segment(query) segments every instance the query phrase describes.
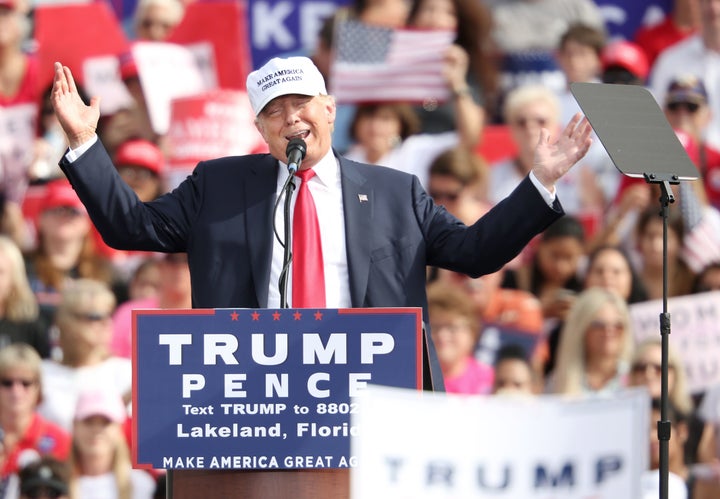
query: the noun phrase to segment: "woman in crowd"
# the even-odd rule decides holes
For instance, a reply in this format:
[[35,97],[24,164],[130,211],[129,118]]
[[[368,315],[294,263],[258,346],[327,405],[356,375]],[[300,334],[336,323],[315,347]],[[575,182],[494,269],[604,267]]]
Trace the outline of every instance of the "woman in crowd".
[[159,259],[148,257],[140,263],[134,271],[128,283],[128,301],[149,299],[157,297],[160,289],[164,284],[161,280],[160,264]]
[[548,392],[574,395],[587,394],[611,394],[626,386],[633,346],[633,341],[629,311],[626,302],[615,292],[600,288],[590,288],[580,293],[571,307],[561,332],[556,363],[548,384]]
[[427,100],[415,108],[422,123],[421,129],[422,133],[437,133],[456,130],[463,144],[473,149],[479,142],[487,116],[494,113],[497,82],[497,69],[491,57],[490,33],[491,25],[490,13],[483,3],[472,0],[414,0],[409,15],[407,25],[412,28],[432,30],[453,30],[457,35],[454,43],[445,54],[446,63],[444,73],[452,97],[449,102],[443,103]]
[[636,243],[639,260],[638,274],[648,294],[648,299],[660,299],[663,295],[663,272],[667,271],[667,293],[669,297],[686,295],[690,293],[694,276],[681,257],[680,251],[684,235],[684,225],[679,210],[669,210],[666,253],[667,251],[667,265],[666,269],[663,254],[663,219],[658,215],[658,206],[650,206],[639,215],[636,227]]
[[0,349],[0,427],[2,431],[1,443],[4,450],[2,462],[2,479],[18,472],[20,465],[45,454],[62,460],[68,457],[70,446],[70,436],[65,430],[43,418],[37,411],[43,390],[41,375],[41,358],[31,346],[21,343],[16,343]]
[[113,499],[152,499],[156,484],[154,479],[147,471],[133,469],[130,454],[123,430],[123,425],[127,416],[122,400],[117,394],[106,390],[94,390],[80,394],[74,416],[73,429],[73,444],[69,461],[70,473],[69,488],[71,497],[75,499],[90,499],[94,498]]
[[48,360],[43,362],[43,374],[46,390],[40,409],[44,416],[67,429],[71,429],[73,415],[79,393],[93,389],[101,389],[129,401],[132,381],[132,367],[129,359],[114,357],[110,354],[110,344],[112,333],[112,316],[115,306],[115,298],[108,286],[102,282],[89,279],[79,279],[63,289],[55,320],[59,333],[59,346],[61,350],[61,360]]
[[585,235],[583,226],[576,218],[566,215],[552,224],[542,233],[534,251],[533,260],[508,275],[517,288],[531,292],[540,300],[547,331],[551,331],[556,325],[564,319],[577,293],[583,288],[579,275],[584,256]]
[[641,302],[647,300],[647,294],[634,269],[630,257],[620,246],[608,245],[603,245],[596,248],[589,254],[584,279],[584,287],[588,288],[597,286],[615,291],[629,304]]
[[[685,367],[682,359],[671,343],[668,349],[668,395],[670,403],[679,411],[684,414],[685,423],[687,434],[684,439],[686,462],[691,463],[698,461],[698,447],[703,439],[708,440],[714,430],[711,424],[706,425],[696,414],[694,402],[688,388]],[[650,337],[636,345],[631,364],[630,374],[628,380],[628,386],[646,386],[652,398],[659,398],[661,394],[661,372],[662,350],[661,337]]]
[[145,41],[165,41],[177,24],[179,24],[184,15],[184,5],[182,1],[178,0],[139,0],[135,8],[134,17],[135,39]]
[[[637,344],[631,362],[630,373],[628,380],[628,386],[646,386],[652,398],[659,398],[661,394],[661,371],[662,349],[661,338],[649,338]],[[669,344],[668,353],[668,396],[673,405],[688,417],[694,410],[694,405],[687,386],[687,380],[683,362],[677,351]]]
[[428,285],[428,306],[431,333],[444,379],[446,391],[451,393],[482,394],[490,393],[493,385],[493,368],[476,360],[474,354],[480,335],[480,327],[471,299],[462,291],[451,285],[439,281]]
[[2,143],[0,143],[0,163],[3,167],[0,182],[0,190],[5,198],[18,206],[22,203],[28,183],[28,171],[33,159],[33,149],[36,133],[35,125],[38,117],[40,85],[39,81],[40,73],[37,58],[23,50],[23,44],[30,36],[31,26],[26,14],[31,4],[25,0],[5,0],[0,5],[0,110],[4,115],[3,120]]
[[109,261],[97,254],[90,232],[91,223],[85,209],[67,180],[59,179],[46,184],[46,192],[42,200],[38,222],[38,244],[36,250],[27,257],[27,271],[31,287],[43,312],[53,317],[61,292],[68,283],[77,278],[94,278],[110,284],[115,280],[114,271]]

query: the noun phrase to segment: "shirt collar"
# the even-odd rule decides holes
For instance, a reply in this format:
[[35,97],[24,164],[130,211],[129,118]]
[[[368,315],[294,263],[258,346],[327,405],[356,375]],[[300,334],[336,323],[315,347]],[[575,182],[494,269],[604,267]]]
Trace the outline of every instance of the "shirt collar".
[[313,168],[317,178],[320,182],[326,186],[330,186],[334,185],[338,174],[338,163],[334,155],[332,148],[329,148],[326,154]]
[[[324,185],[329,187],[337,184],[337,180],[339,177],[339,170],[338,161],[334,154],[333,148],[330,148],[326,154],[313,168],[315,172],[315,178]],[[278,175],[278,187],[282,186],[286,176],[282,175]],[[284,162],[277,160],[281,167],[281,171],[287,172],[287,166]]]

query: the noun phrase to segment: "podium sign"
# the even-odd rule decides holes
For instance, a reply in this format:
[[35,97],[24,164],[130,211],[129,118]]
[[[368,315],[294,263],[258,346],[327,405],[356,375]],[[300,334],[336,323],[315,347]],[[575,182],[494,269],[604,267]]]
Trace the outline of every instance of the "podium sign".
[[392,308],[384,309],[245,309],[133,310],[133,466],[140,468],[191,469],[264,469],[345,468],[356,464],[350,453],[350,438],[359,431],[349,420],[358,407],[357,400],[369,383],[415,389],[422,388],[422,311],[418,308]]

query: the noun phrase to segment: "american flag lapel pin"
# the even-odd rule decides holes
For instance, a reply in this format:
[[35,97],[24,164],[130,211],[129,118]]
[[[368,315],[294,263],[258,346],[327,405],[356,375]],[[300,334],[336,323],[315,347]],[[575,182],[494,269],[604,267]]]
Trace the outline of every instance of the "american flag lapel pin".
[[360,203],[367,202],[368,200],[368,196],[365,194],[358,194],[358,198]]

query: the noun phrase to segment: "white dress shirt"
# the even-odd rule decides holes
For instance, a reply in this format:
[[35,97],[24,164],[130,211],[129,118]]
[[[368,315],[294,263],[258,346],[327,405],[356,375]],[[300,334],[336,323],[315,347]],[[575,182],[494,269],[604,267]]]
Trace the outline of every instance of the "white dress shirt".
[[[308,187],[316,207],[320,229],[324,268],[324,276],[327,308],[349,308],[351,304],[345,235],[345,226],[339,163],[330,149],[327,154],[313,167],[315,174],[309,181]],[[278,282],[283,263],[283,247],[274,236],[268,302],[268,308],[278,308],[280,304],[280,292]],[[278,234],[283,238],[284,228],[283,197],[280,201],[281,205],[275,215],[275,222]],[[281,191],[288,174],[286,165],[280,161],[280,173],[277,180],[277,196],[281,196]],[[288,223],[292,226],[292,216],[301,179],[294,177],[296,188],[293,192],[291,203],[291,219]],[[288,277],[287,301],[292,307],[292,273],[290,270]]]

